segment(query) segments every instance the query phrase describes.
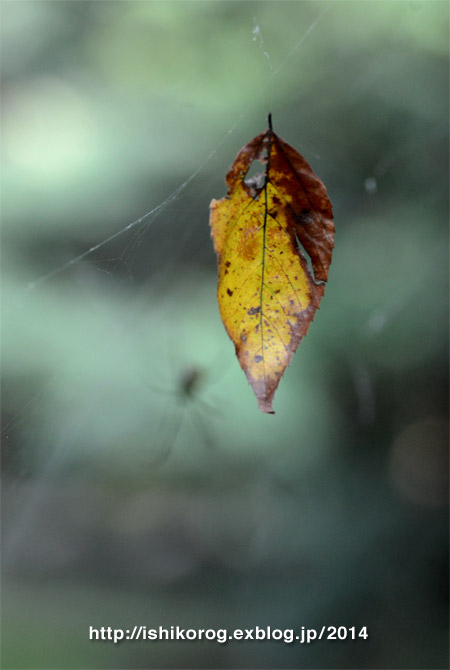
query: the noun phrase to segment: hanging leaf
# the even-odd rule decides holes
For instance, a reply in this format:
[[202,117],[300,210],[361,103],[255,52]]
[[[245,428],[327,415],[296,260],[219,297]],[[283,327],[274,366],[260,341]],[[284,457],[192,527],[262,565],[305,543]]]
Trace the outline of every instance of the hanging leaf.
[[[241,149],[226,177],[227,197],[211,202],[210,224],[219,266],[218,301],[223,323],[236,348],[237,357],[257,398],[259,407],[263,412],[272,413],[273,396],[284,372],[313,318],[324,291],[334,243],[334,228],[331,204],[324,185],[301,155],[273,132],[269,114],[269,129],[256,137]],[[254,161],[260,161],[262,172],[246,177]]]

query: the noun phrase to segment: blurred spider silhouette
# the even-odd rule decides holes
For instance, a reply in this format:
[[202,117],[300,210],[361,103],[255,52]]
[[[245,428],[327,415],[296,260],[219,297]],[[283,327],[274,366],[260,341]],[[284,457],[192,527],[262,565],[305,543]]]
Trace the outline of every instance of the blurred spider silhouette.
[[220,416],[219,410],[200,396],[208,384],[206,368],[197,365],[189,365],[182,368],[175,377],[173,388],[165,389],[145,382],[150,391],[166,397],[161,416],[156,428],[151,442],[154,448],[151,466],[156,467],[166,463],[176,444],[180,442],[187,420],[192,424],[188,442],[193,436],[197,435],[198,443],[209,449],[216,447],[216,440],[211,433],[210,424],[210,416]]

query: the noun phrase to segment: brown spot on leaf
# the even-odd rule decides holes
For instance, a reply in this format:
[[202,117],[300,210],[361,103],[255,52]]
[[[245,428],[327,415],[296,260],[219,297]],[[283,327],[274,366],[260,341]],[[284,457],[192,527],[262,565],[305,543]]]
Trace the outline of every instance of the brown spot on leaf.
[[315,217],[313,212],[308,208],[303,208],[297,215],[297,223],[301,225],[307,225],[311,224],[315,222]]

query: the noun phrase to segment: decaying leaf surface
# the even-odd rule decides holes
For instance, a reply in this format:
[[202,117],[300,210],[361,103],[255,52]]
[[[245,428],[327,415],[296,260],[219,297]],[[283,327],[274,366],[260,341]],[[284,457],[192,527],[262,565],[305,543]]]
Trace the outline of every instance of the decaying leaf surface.
[[[272,413],[273,396],[284,372],[314,316],[323,295],[334,244],[334,228],[331,204],[324,185],[301,155],[273,132],[269,115],[269,129],[256,137],[241,149],[226,177],[227,197],[211,202],[210,224],[219,267],[218,300],[223,323],[236,348],[237,357],[257,398],[259,407],[263,412]],[[253,161],[261,161],[262,173],[246,178]]]

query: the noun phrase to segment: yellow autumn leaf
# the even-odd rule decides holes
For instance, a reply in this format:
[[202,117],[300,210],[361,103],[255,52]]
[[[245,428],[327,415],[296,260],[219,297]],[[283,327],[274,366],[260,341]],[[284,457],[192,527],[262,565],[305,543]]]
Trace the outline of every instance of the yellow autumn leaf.
[[[273,132],[269,115],[269,129],[256,137],[241,149],[226,177],[227,197],[211,202],[210,224],[219,266],[218,299],[222,320],[229,335],[235,345],[237,357],[257,398],[259,407],[263,412],[272,413],[273,397],[280,380],[300,341],[307,331],[323,294],[334,243],[334,227],[331,203],[324,185],[301,155]],[[253,161],[261,161],[262,173],[246,178]]]

